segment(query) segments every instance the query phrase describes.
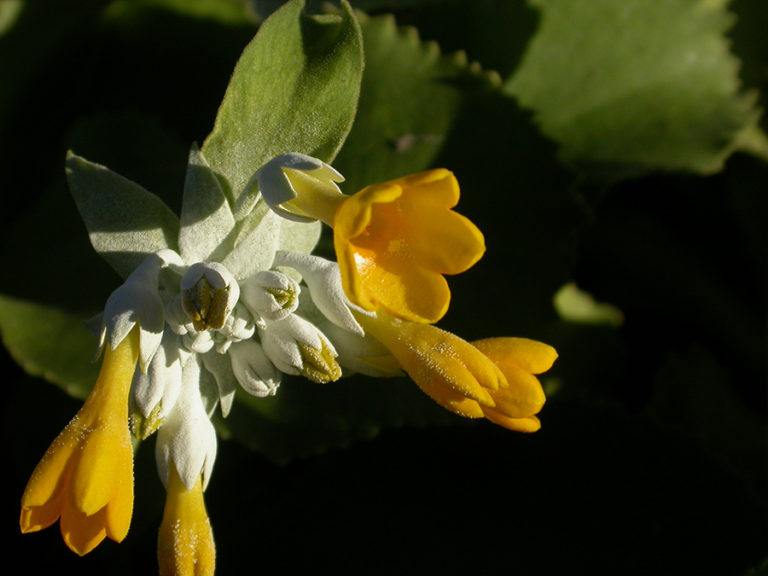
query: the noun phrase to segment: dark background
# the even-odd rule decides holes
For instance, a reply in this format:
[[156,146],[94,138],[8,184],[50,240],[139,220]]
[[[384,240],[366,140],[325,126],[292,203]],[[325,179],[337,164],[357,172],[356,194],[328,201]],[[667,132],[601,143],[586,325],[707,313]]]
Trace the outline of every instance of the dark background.
[[[217,574],[314,571],[342,574],[700,574],[739,575],[768,573],[768,488],[766,470],[766,235],[768,169],[756,159],[735,155],[721,173],[708,177],[652,175],[615,185],[609,194],[600,186],[581,188],[592,216],[575,239],[570,274],[581,286],[623,310],[622,327],[568,325],[535,301],[531,312],[513,296],[534,293],[544,302],[552,299],[516,273],[536,251],[491,250],[478,268],[452,282],[454,303],[445,325],[469,338],[503,332],[509,317],[519,334],[552,342],[561,353],[551,384],[561,382],[542,413],[543,430],[533,435],[514,434],[485,422],[389,429],[370,440],[279,465],[233,441],[220,441],[216,469],[205,497],[217,540]],[[63,180],[64,151],[76,144],[80,153],[155,190],[180,191],[189,143],[206,136],[238,54],[253,35],[256,26],[190,18],[160,8],[141,11],[116,23],[100,18],[107,2],[31,3],[17,29],[0,40],[6,83],[0,130],[0,174],[6,223],[2,246],[2,292],[44,302],[56,302],[57,282],[82,282],[73,309],[99,305],[118,280],[96,256],[72,258],[69,245],[29,249],[19,231],[33,212],[50,228],[70,227],[76,246],[87,242]],[[6,563],[27,573],[142,574],[155,572],[155,543],[164,494],[156,474],[151,440],[136,456],[136,505],[131,532],[121,545],[106,541],[84,559],[66,550],[56,527],[31,535],[18,534],[19,497],[38,458],[81,404],[42,380],[28,376],[2,351],[5,397],[3,436],[7,455],[3,518]],[[732,33],[735,51],[745,61],[744,78],[761,88],[768,60],[757,3],[734,2],[741,19]],[[471,145],[471,126],[493,118],[488,109],[466,117],[441,155],[470,189],[477,160],[461,150]],[[463,210],[482,226],[491,247],[503,242],[509,225],[503,207],[488,211],[485,198],[463,197]],[[398,18],[421,25],[423,37],[439,39],[447,50],[459,47],[461,38],[451,32],[450,9],[444,27],[430,13],[402,9]],[[531,138],[518,151],[522,158],[549,145],[531,129]],[[130,134],[142,130],[157,137],[133,141]],[[478,298],[501,303],[477,310]],[[531,17],[520,25],[530,33],[536,21]],[[525,201],[540,207],[545,198],[532,196]],[[486,66],[501,68],[489,53]],[[179,197],[165,196],[176,210]],[[562,176],[546,174],[550,185]],[[529,122],[521,111],[514,122]]]

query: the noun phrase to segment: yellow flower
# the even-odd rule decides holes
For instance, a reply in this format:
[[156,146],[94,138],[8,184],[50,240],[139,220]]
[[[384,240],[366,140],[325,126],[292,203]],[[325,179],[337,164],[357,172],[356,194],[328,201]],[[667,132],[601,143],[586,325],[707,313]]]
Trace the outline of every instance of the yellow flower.
[[521,338],[491,338],[471,344],[457,336],[431,325],[404,321],[379,313],[378,318],[358,316],[365,329],[384,344],[418,386],[441,406],[459,415],[471,418],[485,417],[490,421],[510,429],[523,432],[533,432],[541,427],[536,415],[544,405],[545,397],[539,381],[534,375],[549,370],[557,357],[557,352],[550,346],[540,342]]
[[558,355],[554,348],[541,342],[523,338],[499,337],[476,341],[471,344],[479,350],[497,366],[505,376],[508,386],[490,392],[495,407],[482,407],[483,415],[490,421],[509,429],[524,432],[535,432],[542,426],[536,415],[542,408],[546,399],[540,383],[535,375],[543,373],[551,368]]
[[464,272],[481,258],[486,248],[483,234],[470,220],[452,210],[459,200],[459,185],[453,173],[445,169],[434,169],[366,187],[352,196],[344,196],[336,184],[344,178],[329,166],[313,158],[298,154],[287,154],[274,159],[257,173],[260,192],[267,203],[276,213],[286,218],[300,220],[320,220],[334,228],[334,244],[344,290],[352,302],[369,311],[384,309],[394,316],[416,322],[434,323],[444,316],[449,306],[450,292],[445,276]]
[[416,322],[434,323],[444,316],[449,306],[450,292],[444,276],[461,273],[477,262],[485,251],[484,237],[477,227],[465,217],[451,210],[459,200],[459,185],[453,174],[446,169],[435,169],[367,187],[344,201],[334,213],[334,245],[345,291],[353,302],[370,311],[381,308],[398,317]]
[[180,478],[174,466],[171,466],[168,482],[165,508],[159,532],[158,545],[159,576],[205,576],[214,574],[215,564],[215,548],[212,530],[203,499],[202,477],[198,477],[194,485],[188,490]]
[[99,375],[93,389],[78,413],[53,442],[33,472],[22,497],[21,505],[20,526],[23,533],[38,531],[51,525],[59,519],[62,536],[69,548],[81,556],[88,553],[106,537],[118,542],[126,536],[130,525],[133,506],[133,454],[128,423],[128,399],[132,379],[139,353],[138,330],[134,329],[113,351],[107,345]]

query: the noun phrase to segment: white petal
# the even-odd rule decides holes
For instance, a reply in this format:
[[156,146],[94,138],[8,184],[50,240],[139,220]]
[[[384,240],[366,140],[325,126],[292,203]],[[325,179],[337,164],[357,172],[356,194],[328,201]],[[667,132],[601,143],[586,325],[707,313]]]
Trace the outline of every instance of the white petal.
[[281,380],[281,374],[267,356],[262,348],[255,340],[249,339],[234,344],[230,347],[229,355],[234,376],[246,392],[257,397],[265,397],[275,394]]
[[209,481],[216,455],[217,446],[215,430],[205,410],[199,389],[200,375],[199,359],[194,355],[184,364],[181,393],[165,424],[159,429],[156,444],[156,459],[159,473],[162,481],[167,486],[171,462],[173,464],[185,486],[190,489],[202,474],[204,488]]
[[275,258],[274,266],[287,266],[295,269],[300,273],[308,287],[315,306],[330,320],[335,324],[349,331],[362,336],[364,331],[350,310],[351,304],[343,289],[338,265],[334,262],[313,255],[282,251],[277,251]]
[[140,371],[135,372],[132,388],[132,393],[135,402],[145,419],[160,405],[158,417],[162,419],[166,417],[173,407],[178,397],[182,381],[182,367],[179,353],[180,339],[171,331],[167,329],[163,335],[162,343],[148,365],[146,374]]

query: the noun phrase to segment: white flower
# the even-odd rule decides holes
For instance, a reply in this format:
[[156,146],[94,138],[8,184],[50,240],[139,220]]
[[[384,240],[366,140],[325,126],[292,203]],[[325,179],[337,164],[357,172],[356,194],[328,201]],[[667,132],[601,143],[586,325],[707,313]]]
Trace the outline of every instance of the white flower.
[[184,485],[190,489],[202,474],[203,486],[207,486],[213,468],[217,449],[216,432],[204,407],[200,392],[200,359],[195,355],[191,355],[183,367],[181,390],[178,399],[163,425],[158,432],[156,443],[156,461],[161,479],[167,487],[171,462],[174,465]]
[[230,272],[222,264],[215,262],[198,262],[189,267],[181,280],[181,303],[183,311],[188,315],[196,330],[218,329],[222,328],[238,300],[240,292],[239,286]]
[[263,348],[267,356],[280,371],[289,374],[300,374],[315,382],[324,383],[336,380],[340,377],[341,371],[336,359],[337,353],[330,341],[316,326],[296,314],[292,314],[282,320],[275,322],[267,322],[265,328],[259,330]]
[[300,288],[297,282],[285,274],[269,270],[259,272],[244,280],[241,287],[241,296],[242,300],[249,310],[256,318],[274,321],[284,318],[296,310],[298,303]]
[[275,266],[287,266],[293,268],[302,276],[308,287],[313,301],[317,308],[330,320],[335,324],[349,331],[363,336],[364,332],[352,313],[351,308],[361,313],[368,313],[352,305],[343,290],[339,268],[336,263],[316,256],[283,251],[278,251],[275,256]]
[[100,332],[99,345],[100,350],[107,343],[113,351],[138,323],[140,333],[140,350],[139,361],[142,371],[146,371],[149,362],[160,344],[165,326],[164,317],[164,305],[158,290],[159,271],[166,262],[156,254],[152,254],[127,278],[125,282],[110,295],[106,303]]
[[268,358],[261,346],[255,341],[251,339],[236,343],[230,347],[229,354],[233,374],[245,391],[254,396],[263,397],[275,395],[280,384],[281,374]]
[[170,329],[165,329],[161,343],[149,364],[146,372],[135,371],[132,387],[132,399],[139,412],[134,412],[134,434],[141,439],[146,438],[160,426],[176,403],[182,384],[182,363],[179,336],[173,333]]

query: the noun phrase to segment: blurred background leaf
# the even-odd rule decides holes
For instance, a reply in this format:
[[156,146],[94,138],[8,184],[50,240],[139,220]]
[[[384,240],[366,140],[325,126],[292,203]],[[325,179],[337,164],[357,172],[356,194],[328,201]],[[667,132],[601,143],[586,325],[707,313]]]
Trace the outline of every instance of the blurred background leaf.
[[659,170],[682,170],[709,174],[721,170],[725,159],[735,150],[749,150],[768,158],[768,140],[757,124],[756,93],[741,89],[737,62],[724,35],[733,23],[733,16],[726,8],[726,3],[695,0],[648,2],[641,0],[597,0],[589,3],[561,0],[530,2],[541,11],[541,25],[527,50],[521,65],[508,79],[505,90],[534,112],[542,131],[560,144],[563,158],[597,172],[606,172],[613,177],[624,177]]

